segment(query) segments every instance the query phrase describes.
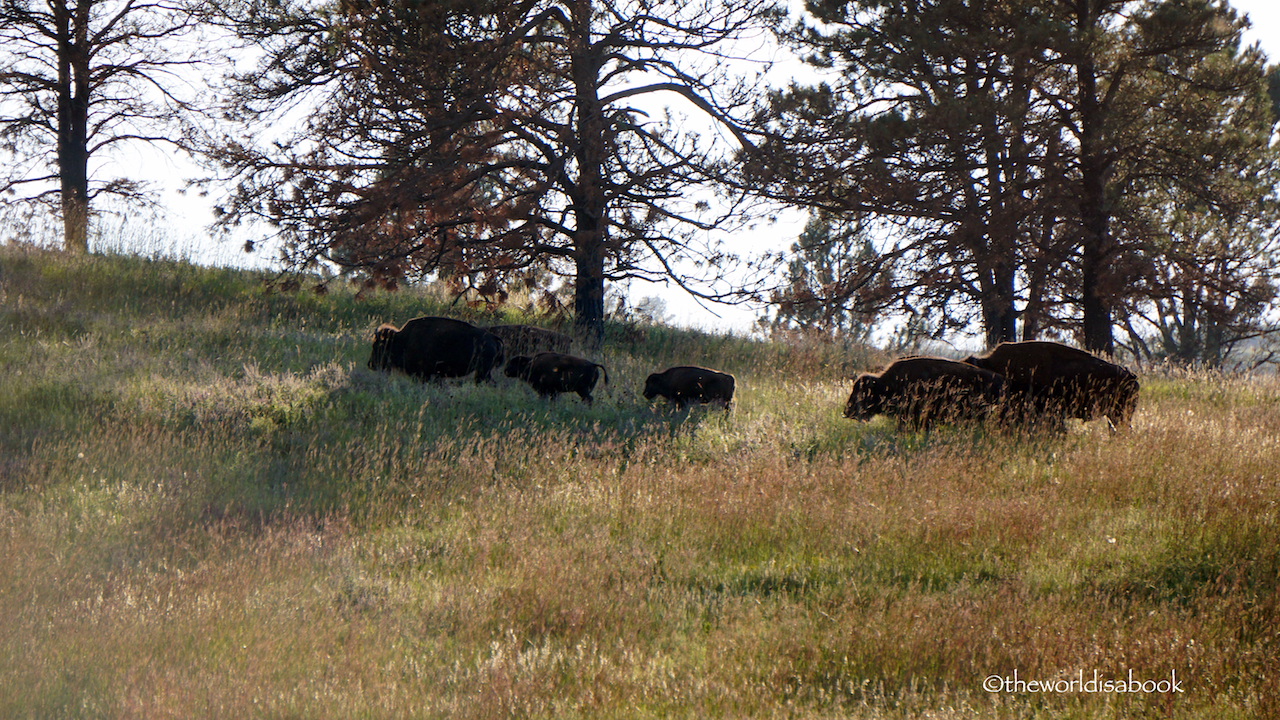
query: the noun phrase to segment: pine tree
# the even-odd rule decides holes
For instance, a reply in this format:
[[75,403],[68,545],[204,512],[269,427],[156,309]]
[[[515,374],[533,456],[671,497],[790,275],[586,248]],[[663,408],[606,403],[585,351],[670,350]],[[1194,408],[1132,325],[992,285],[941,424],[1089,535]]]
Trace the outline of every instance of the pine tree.
[[604,321],[606,284],[629,279],[671,279],[694,291],[678,264],[698,261],[713,278],[725,261],[723,249],[702,240],[710,231],[741,220],[742,193],[719,214],[710,211],[707,189],[727,173],[730,147],[685,125],[688,119],[661,106],[678,106],[747,143],[735,120],[752,87],[733,76],[729,42],[767,27],[777,15],[772,3],[759,0],[646,1],[588,0],[459,3],[442,0],[345,0],[326,10],[274,2],[228,8],[227,16],[248,38],[267,37],[271,44],[258,73],[245,77],[236,91],[248,122],[260,126],[306,97],[313,98],[306,126],[297,135],[267,146],[247,146],[231,135],[215,151],[240,186],[226,207],[228,223],[258,216],[278,227],[295,266],[321,261],[342,267],[372,269],[388,281],[414,273],[482,274],[494,281],[536,267],[572,278],[575,319],[585,336],[598,338]]
[[1256,48],[1240,48],[1241,19],[1224,3],[1205,0],[1071,0],[954,0],[827,2],[806,3],[811,19],[787,35],[817,66],[840,71],[827,85],[794,87],[776,95],[763,115],[774,131],[763,159],[746,165],[746,178],[772,196],[850,216],[872,215],[888,225],[881,252],[898,258],[893,285],[905,311],[930,313],[940,333],[980,324],[989,344],[1057,329],[1075,334],[1090,350],[1113,352],[1115,328],[1155,282],[1143,275],[1162,265],[1146,205],[1158,194],[1169,202],[1204,204],[1228,222],[1264,222],[1275,206],[1257,201],[1274,189],[1269,142],[1273,124],[1264,58]]

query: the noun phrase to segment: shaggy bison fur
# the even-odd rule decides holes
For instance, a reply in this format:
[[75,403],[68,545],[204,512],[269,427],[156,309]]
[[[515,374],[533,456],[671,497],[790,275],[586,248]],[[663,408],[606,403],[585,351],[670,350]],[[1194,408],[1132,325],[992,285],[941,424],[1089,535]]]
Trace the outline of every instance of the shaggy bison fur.
[[1106,416],[1113,425],[1127,425],[1137,405],[1139,385],[1136,375],[1124,367],[1107,361],[1083,350],[1050,341],[1003,342],[986,355],[966,358],[966,363],[997,373],[1022,386],[1029,395],[1029,405],[1035,413],[1054,419],[1079,418],[1086,421],[1101,416]]
[[565,354],[571,350],[572,338],[560,332],[527,325],[497,325],[488,328],[488,331],[502,340],[506,351],[512,357],[522,355],[531,356],[541,352],[553,352]]
[[608,383],[607,372],[603,365],[581,358],[561,353],[545,352],[531,356],[516,356],[511,358],[505,370],[507,376],[524,380],[540,395],[553,399],[560,393],[576,392],[587,404],[593,401],[592,392],[601,376]]
[[444,317],[421,317],[410,320],[398,329],[388,323],[375,330],[372,351],[368,364],[369,369],[385,371],[398,370],[422,381],[438,377],[461,377],[474,372],[477,383],[491,379],[490,373],[502,364],[504,357],[503,343],[500,339],[484,330],[463,321]]
[[735,378],[729,374],[705,368],[693,366],[676,366],[659,373],[650,374],[646,380],[643,394],[645,398],[651,400],[658,396],[662,396],[682,408],[690,403],[722,403],[727,410],[732,402],[735,386]]
[[895,416],[901,425],[927,428],[938,422],[986,419],[999,410],[1005,398],[1006,380],[998,374],[962,362],[932,357],[910,357],[897,360],[878,374],[866,373],[856,378],[843,415],[849,419],[868,420],[879,414]]

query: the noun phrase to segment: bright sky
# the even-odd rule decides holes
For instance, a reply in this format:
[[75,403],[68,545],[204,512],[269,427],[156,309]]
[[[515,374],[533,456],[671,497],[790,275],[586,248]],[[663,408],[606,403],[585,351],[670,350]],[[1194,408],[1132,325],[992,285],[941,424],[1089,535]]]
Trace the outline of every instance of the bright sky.
[[1248,15],[1253,25],[1247,36],[1249,40],[1259,42],[1274,62],[1280,61],[1280,0],[1231,0],[1229,4],[1239,11]]

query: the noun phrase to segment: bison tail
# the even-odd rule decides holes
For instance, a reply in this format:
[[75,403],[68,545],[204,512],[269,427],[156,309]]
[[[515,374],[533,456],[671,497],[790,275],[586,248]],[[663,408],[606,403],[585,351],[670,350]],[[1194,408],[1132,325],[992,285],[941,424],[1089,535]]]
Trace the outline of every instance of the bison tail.
[[609,384],[607,369],[602,365],[597,363],[596,365],[601,371],[605,385]]

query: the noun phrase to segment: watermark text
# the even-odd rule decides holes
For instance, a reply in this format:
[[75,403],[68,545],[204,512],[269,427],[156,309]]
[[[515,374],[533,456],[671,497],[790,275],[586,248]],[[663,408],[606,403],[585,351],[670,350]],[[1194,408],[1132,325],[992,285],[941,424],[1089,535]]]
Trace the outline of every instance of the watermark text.
[[1185,691],[1182,681],[1178,679],[1176,670],[1171,671],[1168,677],[1156,680],[1135,678],[1133,671],[1129,670],[1125,679],[1104,678],[1095,670],[1090,678],[1086,678],[1084,671],[1080,670],[1075,678],[1062,678],[1050,680],[1028,680],[1019,677],[1019,673],[1016,669],[1011,676],[991,675],[983,680],[983,689],[991,693],[1052,693],[1059,694],[1082,693],[1141,693],[1145,694],[1168,693],[1181,693]]

